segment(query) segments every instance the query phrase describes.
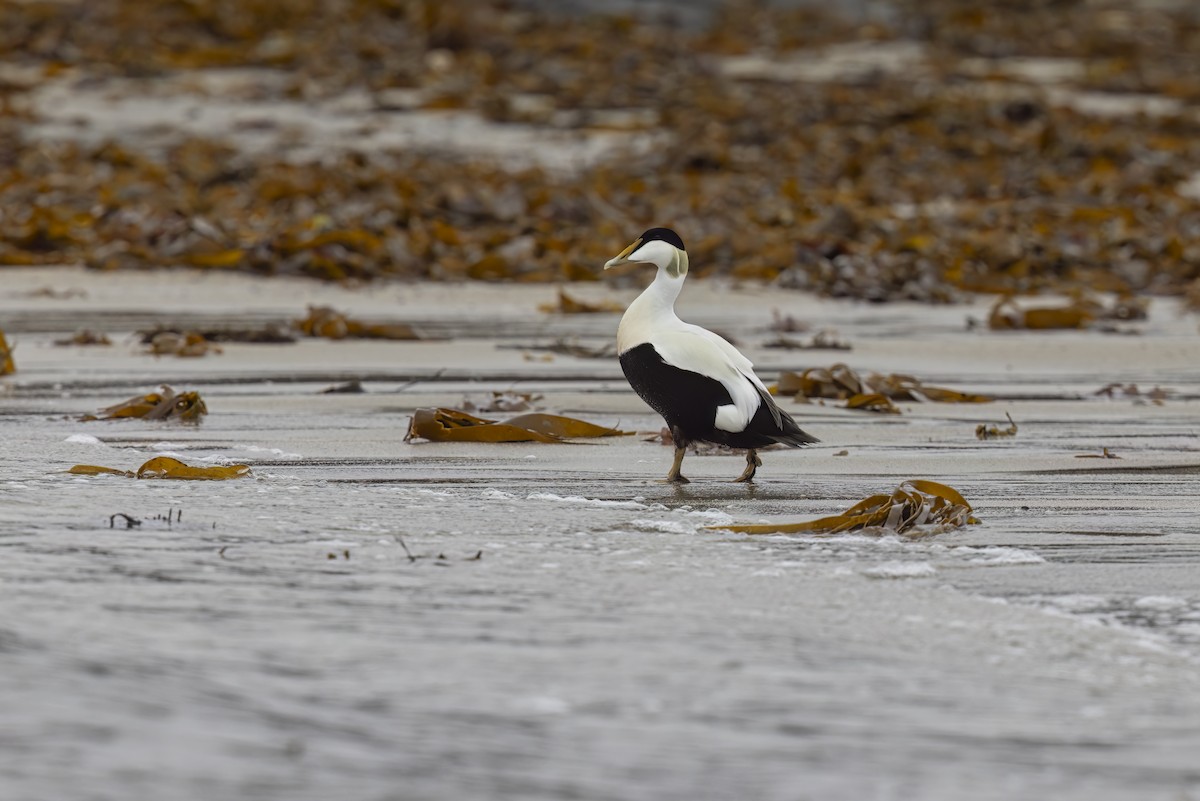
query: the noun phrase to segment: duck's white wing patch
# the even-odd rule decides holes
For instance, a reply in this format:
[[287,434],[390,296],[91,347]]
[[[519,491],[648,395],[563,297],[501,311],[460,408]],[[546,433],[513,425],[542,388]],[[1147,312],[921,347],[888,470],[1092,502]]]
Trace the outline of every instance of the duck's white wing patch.
[[751,362],[724,339],[706,329],[685,324],[677,328],[656,332],[651,341],[655,349],[665,362],[675,367],[704,375],[720,382],[729,393],[733,403],[716,408],[715,426],[723,431],[738,432],[745,430],[756,413],[766,391],[761,382],[753,373]]

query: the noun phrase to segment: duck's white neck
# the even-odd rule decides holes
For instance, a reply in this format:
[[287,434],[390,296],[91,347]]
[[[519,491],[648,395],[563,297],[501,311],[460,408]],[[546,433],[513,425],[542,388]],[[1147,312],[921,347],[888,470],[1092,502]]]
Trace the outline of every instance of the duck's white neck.
[[682,289],[686,273],[671,276],[666,266],[659,266],[654,281],[629,305],[619,325],[617,341],[619,353],[651,340],[654,330],[673,327],[681,323],[674,310],[674,304]]

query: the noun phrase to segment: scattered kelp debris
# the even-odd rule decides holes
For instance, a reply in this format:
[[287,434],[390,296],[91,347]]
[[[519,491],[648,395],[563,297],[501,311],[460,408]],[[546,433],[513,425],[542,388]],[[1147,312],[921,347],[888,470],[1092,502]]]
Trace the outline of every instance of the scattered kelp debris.
[[496,347],[504,349],[512,349],[536,352],[543,352],[580,358],[595,359],[612,359],[617,355],[615,345],[610,342],[595,346],[587,346],[565,339],[560,338],[547,345],[500,344]]
[[75,346],[111,346],[112,342],[106,334],[89,329],[86,329],[77,331],[71,336],[54,340],[54,345],[62,347]]
[[979,424],[974,431],[978,440],[986,440],[1010,437],[1015,437],[1018,431],[1018,426],[1013,420],[1010,414],[1006,412],[1006,416],[1010,425],[1003,428],[996,424],[989,426],[986,424]]
[[416,409],[404,441],[420,438],[433,441],[476,442],[560,442],[572,439],[629,435],[633,433],[599,426],[577,419],[540,413],[523,414],[501,422],[477,417],[460,410],[441,408]]
[[191,336],[198,336],[211,343],[276,344],[291,344],[297,341],[297,337],[276,323],[269,323],[256,327],[184,328],[176,326],[159,325],[151,329],[138,330],[137,335],[141,343],[151,345],[160,334],[171,334],[186,339]]
[[1099,303],[1101,319],[1117,321],[1146,321],[1149,316],[1149,300],[1126,292],[1118,294],[1107,306]]
[[362,382],[358,380],[354,380],[346,382],[328,387],[320,391],[319,394],[361,394],[366,392]]
[[1148,301],[1128,294],[1120,294],[1108,305],[1082,292],[1074,292],[1070,300],[1062,305],[1021,307],[1012,294],[999,297],[989,313],[988,326],[993,330],[1007,330],[1026,329],[1031,330],[1082,329],[1092,327],[1100,321],[1107,321],[1110,325],[1105,326],[1105,330],[1116,330],[1110,323],[1117,322],[1139,321],[1147,319]]
[[148,344],[148,352],[155,356],[173,356],[183,358],[198,358],[213,354],[221,354],[223,351],[221,347],[206,339],[204,335],[194,331],[178,332],[168,330],[159,332],[151,337]]
[[141,396],[136,396],[128,400],[101,410],[97,415],[84,415],[79,420],[86,421],[138,418],[150,420],[178,420],[183,422],[196,423],[208,412],[206,404],[197,391],[177,393],[169,386],[162,385],[159,392],[154,392]]
[[709,528],[753,534],[802,533],[819,534],[833,534],[867,530],[913,536],[924,536],[979,522],[972,514],[972,508],[957,490],[937,482],[913,479],[904,482],[890,494],[881,494],[868,497],[841,514],[800,523],[781,523],[713,526]]
[[12,374],[16,371],[15,362],[13,356],[13,349],[8,343],[3,330],[0,330],[0,376]]
[[[467,0],[413,3],[288,0],[242,4],[126,0],[120,3],[5,3],[0,52],[43,78],[3,87],[7,99],[58,81],[129,82],[140,98],[180,73],[225,70],[279,76],[255,89],[261,104],[347,99],[338,109],[364,105],[363,125],[387,126],[377,112],[432,110],[585,135],[620,128],[670,131],[662,145],[587,164],[569,176],[534,167],[502,170],[476,159],[400,147],[385,156],[361,147],[304,164],[276,147],[238,153],[236,143],[177,139],[150,156],[135,144],[75,144],[53,141],[28,124],[2,136],[0,263],[85,263],[99,270],[173,266],[311,276],[338,281],[384,277],[534,281],[593,278],[634,221],[669,216],[701,269],[846,297],[950,302],[963,290],[1022,293],[1070,288],[1180,293],[1198,277],[1197,206],[1193,177],[1200,167],[1200,122],[1190,111],[1200,98],[1194,43],[1200,26],[1188,2],[1140,4],[1135,14],[1078,2],[1022,2],[1018,13],[966,13],[960,0],[902,1],[866,25],[835,5],[729,1],[703,26],[663,28],[645,16],[531,14],[525,3]],[[868,54],[853,70],[832,63],[820,49],[835,44]],[[907,52],[898,71],[868,56],[898,46]],[[1053,85],[1040,85],[1032,67],[1053,60]],[[20,98],[2,107],[15,116]],[[597,52],[622,53],[619,63]]]
[[1088,327],[1096,318],[1095,307],[1076,301],[1061,306],[1020,308],[1012,296],[1005,296],[998,299],[989,312],[988,325],[992,330],[1011,330],[1022,329],[1039,330],[1062,329],[1080,329]]
[[961,392],[945,388],[927,385],[915,377],[903,374],[888,374],[870,373],[864,376],[843,363],[837,363],[827,368],[809,368],[802,372],[782,371],[774,390],[777,395],[790,396],[799,401],[814,398],[827,398],[843,400],[857,399],[850,408],[887,407],[871,395],[878,395],[891,400],[948,402],[955,403],[985,403],[994,400],[989,396]]
[[1093,395],[1115,399],[1119,398],[1132,399],[1137,403],[1152,403],[1156,405],[1162,405],[1174,391],[1157,385],[1152,389],[1143,393],[1135,383],[1122,384],[1118,382],[1113,382],[1097,390]]
[[481,399],[464,398],[461,406],[462,410],[469,412],[511,412],[528,411],[535,408],[536,403],[544,398],[542,394],[528,393],[520,393],[510,390],[506,391],[492,391],[489,396]]
[[836,331],[824,329],[819,331],[806,341],[797,340],[783,335],[763,343],[762,347],[775,349],[798,350],[824,350],[847,351],[852,350],[852,346],[840,338]]
[[1144,394],[1143,398],[1143,402],[1147,401],[1156,405],[1162,405],[1174,390],[1165,389],[1156,385],[1153,389]]
[[571,314],[620,313],[625,310],[620,304],[610,301],[589,302],[578,299],[567,294],[561,287],[558,291],[556,303],[539,304],[538,309],[544,313]]
[[811,326],[808,322],[798,319],[793,315],[780,312],[778,309],[773,308],[771,311],[772,319],[769,329],[782,334],[791,333],[805,333],[810,330]]
[[1123,458],[1110,451],[1108,447],[1103,447],[1101,453],[1097,454],[1093,453],[1083,454],[1077,454],[1074,458],[1086,458],[1109,459],[1120,459]]
[[669,428],[664,426],[659,432],[643,437],[642,441],[649,442],[653,442],[666,445],[673,445],[673,436]]
[[135,471],[127,471],[113,468],[90,465],[76,465],[69,469],[68,473],[82,475],[99,475],[108,474],[141,479],[215,480],[224,480],[240,478],[251,475],[250,466],[243,464],[220,466],[198,467],[189,466],[178,460],[170,457],[156,457],[146,462]]
[[89,297],[87,292],[81,288],[71,287],[65,289],[61,289],[49,286],[45,286],[35,289],[20,293],[19,296],[34,299],[49,299],[56,300],[81,299]]
[[424,338],[409,325],[401,323],[365,323],[348,317],[330,307],[320,306],[309,306],[307,316],[295,322],[295,326],[307,336],[320,337],[337,340],[354,338],[401,340],[419,340]]
[[1095,391],[1094,395],[1110,398],[1136,398],[1142,396],[1137,384],[1132,383],[1122,384],[1119,382],[1112,382]]

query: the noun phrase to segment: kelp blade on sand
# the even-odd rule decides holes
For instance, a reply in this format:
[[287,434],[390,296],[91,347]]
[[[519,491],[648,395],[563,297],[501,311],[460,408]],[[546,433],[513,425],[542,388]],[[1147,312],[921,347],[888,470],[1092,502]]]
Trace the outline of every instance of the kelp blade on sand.
[[186,422],[199,422],[200,418],[208,412],[206,404],[196,391],[177,393],[169,386],[162,385],[159,392],[154,392],[132,398],[101,410],[97,415],[84,415],[80,420],[87,421],[133,418],[156,420],[174,419]]
[[405,441],[418,438],[434,441],[463,442],[560,442],[572,439],[630,435],[634,433],[600,426],[573,418],[541,413],[523,414],[501,422],[478,417],[459,410],[444,408],[422,408],[414,412]]
[[171,457],[156,457],[146,462],[135,471],[126,471],[114,468],[90,465],[76,465],[69,469],[68,473],[80,475],[100,475],[109,474],[141,479],[216,480],[225,480],[245,477],[250,475],[250,466],[243,464],[201,467],[193,467]]
[[972,514],[972,507],[956,489],[933,481],[913,479],[902,483],[890,494],[873,495],[859,502],[841,514],[799,523],[779,523],[712,526],[708,528],[751,534],[804,533],[815,534],[836,534],[871,528],[882,529],[889,533],[908,533],[921,526],[931,526],[938,530],[980,522]]
[[295,327],[307,336],[339,340],[349,338],[399,340],[419,340],[424,338],[410,325],[403,323],[367,323],[352,318],[330,307],[309,305],[307,317],[294,322]]
[[[860,373],[844,363],[836,363],[828,367],[814,367],[800,372],[782,371],[775,389],[776,395],[791,396],[796,400],[823,398],[850,400],[864,396],[870,397],[881,396],[892,400],[915,401],[929,401],[949,403],[986,403],[994,400],[989,396],[927,385],[915,377],[903,374]],[[880,411],[880,404],[864,404],[861,400],[856,404],[847,403],[847,407]]]

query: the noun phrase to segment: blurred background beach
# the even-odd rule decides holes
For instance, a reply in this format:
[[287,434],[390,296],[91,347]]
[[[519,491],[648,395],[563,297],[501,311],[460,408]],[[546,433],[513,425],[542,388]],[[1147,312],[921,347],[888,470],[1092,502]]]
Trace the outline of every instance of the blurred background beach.
[[498,2],[375,0],[115,0],[111,2],[8,0],[0,4],[0,264],[84,264],[99,271],[172,267],[310,276],[338,281],[380,278],[543,282],[599,279],[600,265],[634,233],[658,223],[682,232],[698,275],[722,274],[839,296],[945,302],[963,291],[1102,290],[1185,294],[1200,272],[1200,9],[1188,2],[887,0],[836,3]]

